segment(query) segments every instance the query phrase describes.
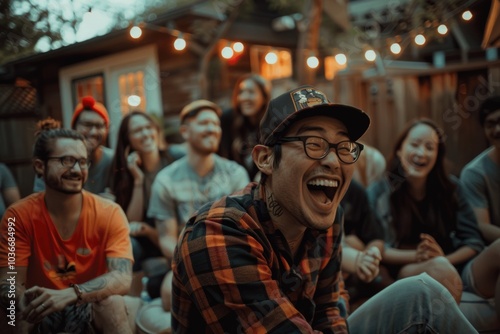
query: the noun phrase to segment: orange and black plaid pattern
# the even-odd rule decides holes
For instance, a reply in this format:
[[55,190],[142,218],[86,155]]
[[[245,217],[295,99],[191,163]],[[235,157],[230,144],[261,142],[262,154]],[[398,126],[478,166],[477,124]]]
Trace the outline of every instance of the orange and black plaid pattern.
[[223,198],[213,203],[206,204],[190,219],[182,233],[174,255],[173,272],[172,326],[174,333],[348,333],[346,322],[339,312],[345,304],[339,303],[341,276],[341,212],[337,214],[333,227],[324,232],[307,229],[302,243],[294,259],[282,233],[273,225],[267,209],[263,189],[255,183],[249,185],[242,194]]

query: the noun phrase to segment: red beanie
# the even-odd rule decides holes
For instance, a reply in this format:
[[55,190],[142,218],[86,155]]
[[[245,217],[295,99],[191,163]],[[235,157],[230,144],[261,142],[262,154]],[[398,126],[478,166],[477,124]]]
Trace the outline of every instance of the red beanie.
[[107,111],[103,104],[96,102],[92,96],[84,96],[81,101],[75,108],[74,113],[72,117],[71,124],[71,128],[74,128],[75,123],[78,117],[81,112],[86,110],[98,113],[104,120],[107,127],[109,124],[109,116]]

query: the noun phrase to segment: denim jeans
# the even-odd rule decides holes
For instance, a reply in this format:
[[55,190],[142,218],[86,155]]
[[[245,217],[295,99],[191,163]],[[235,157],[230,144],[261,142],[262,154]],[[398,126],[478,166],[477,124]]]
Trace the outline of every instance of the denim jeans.
[[452,296],[446,288],[428,275],[424,273],[417,276],[399,280],[370,299],[348,317],[349,333],[354,334],[378,333],[385,334],[441,333],[446,334],[471,334],[477,332],[461,312]]

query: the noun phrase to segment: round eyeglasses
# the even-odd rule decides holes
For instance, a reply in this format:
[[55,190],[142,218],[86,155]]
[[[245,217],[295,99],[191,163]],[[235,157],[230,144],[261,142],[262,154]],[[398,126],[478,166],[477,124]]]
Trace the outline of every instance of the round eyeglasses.
[[91,163],[88,159],[84,158],[79,158],[79,159],[72,156],[61,156],[59,157],[48,157],[47,160],[56,159],[60,160],[62,166],[66,167],[67,168],[72,168],[76,165],[77,161],[81,169],[87,169],[90,167]]
[[78,125],[82,127],[88,131],[93,130],[91,129],[96,128],[97,131],[101,131],[105,129],[107,127],[105,123],[101,123],[85,122],[78,122],[77,125],[78,127]]
[[320,160],[326,157],[331,149],[333,148],[339,160],[345,164],[351,164],[357,161],[364,147],[362,144],[349,140],[341,141],[335,144],[329,142],[324,138],[316,136],[298,136],[296,137],[284,137],[279,139],[275,144],[280,144],[288,142],[301,141],[303,142],[304,151],[309,158],[316,160]]

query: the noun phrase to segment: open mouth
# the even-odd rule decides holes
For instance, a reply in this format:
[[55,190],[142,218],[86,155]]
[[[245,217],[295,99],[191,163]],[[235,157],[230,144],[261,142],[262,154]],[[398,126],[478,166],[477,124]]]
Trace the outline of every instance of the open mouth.
[[323,204],[327,204],[331,203],[335,195],[338,188],[338,181],[334,180],[322,179],[315,179],[307,183],[308,189],[315,198]]
[[421,168],[426,166],[427,164],[426,162],[413,160],[412,162],[411,160],[411,164],[415,166],[416,167]]
[[63,176],[62,178],[70,181],[74,181],[78,182],[82,180],[82,177],[80,175],[70,174],[72,175]]

